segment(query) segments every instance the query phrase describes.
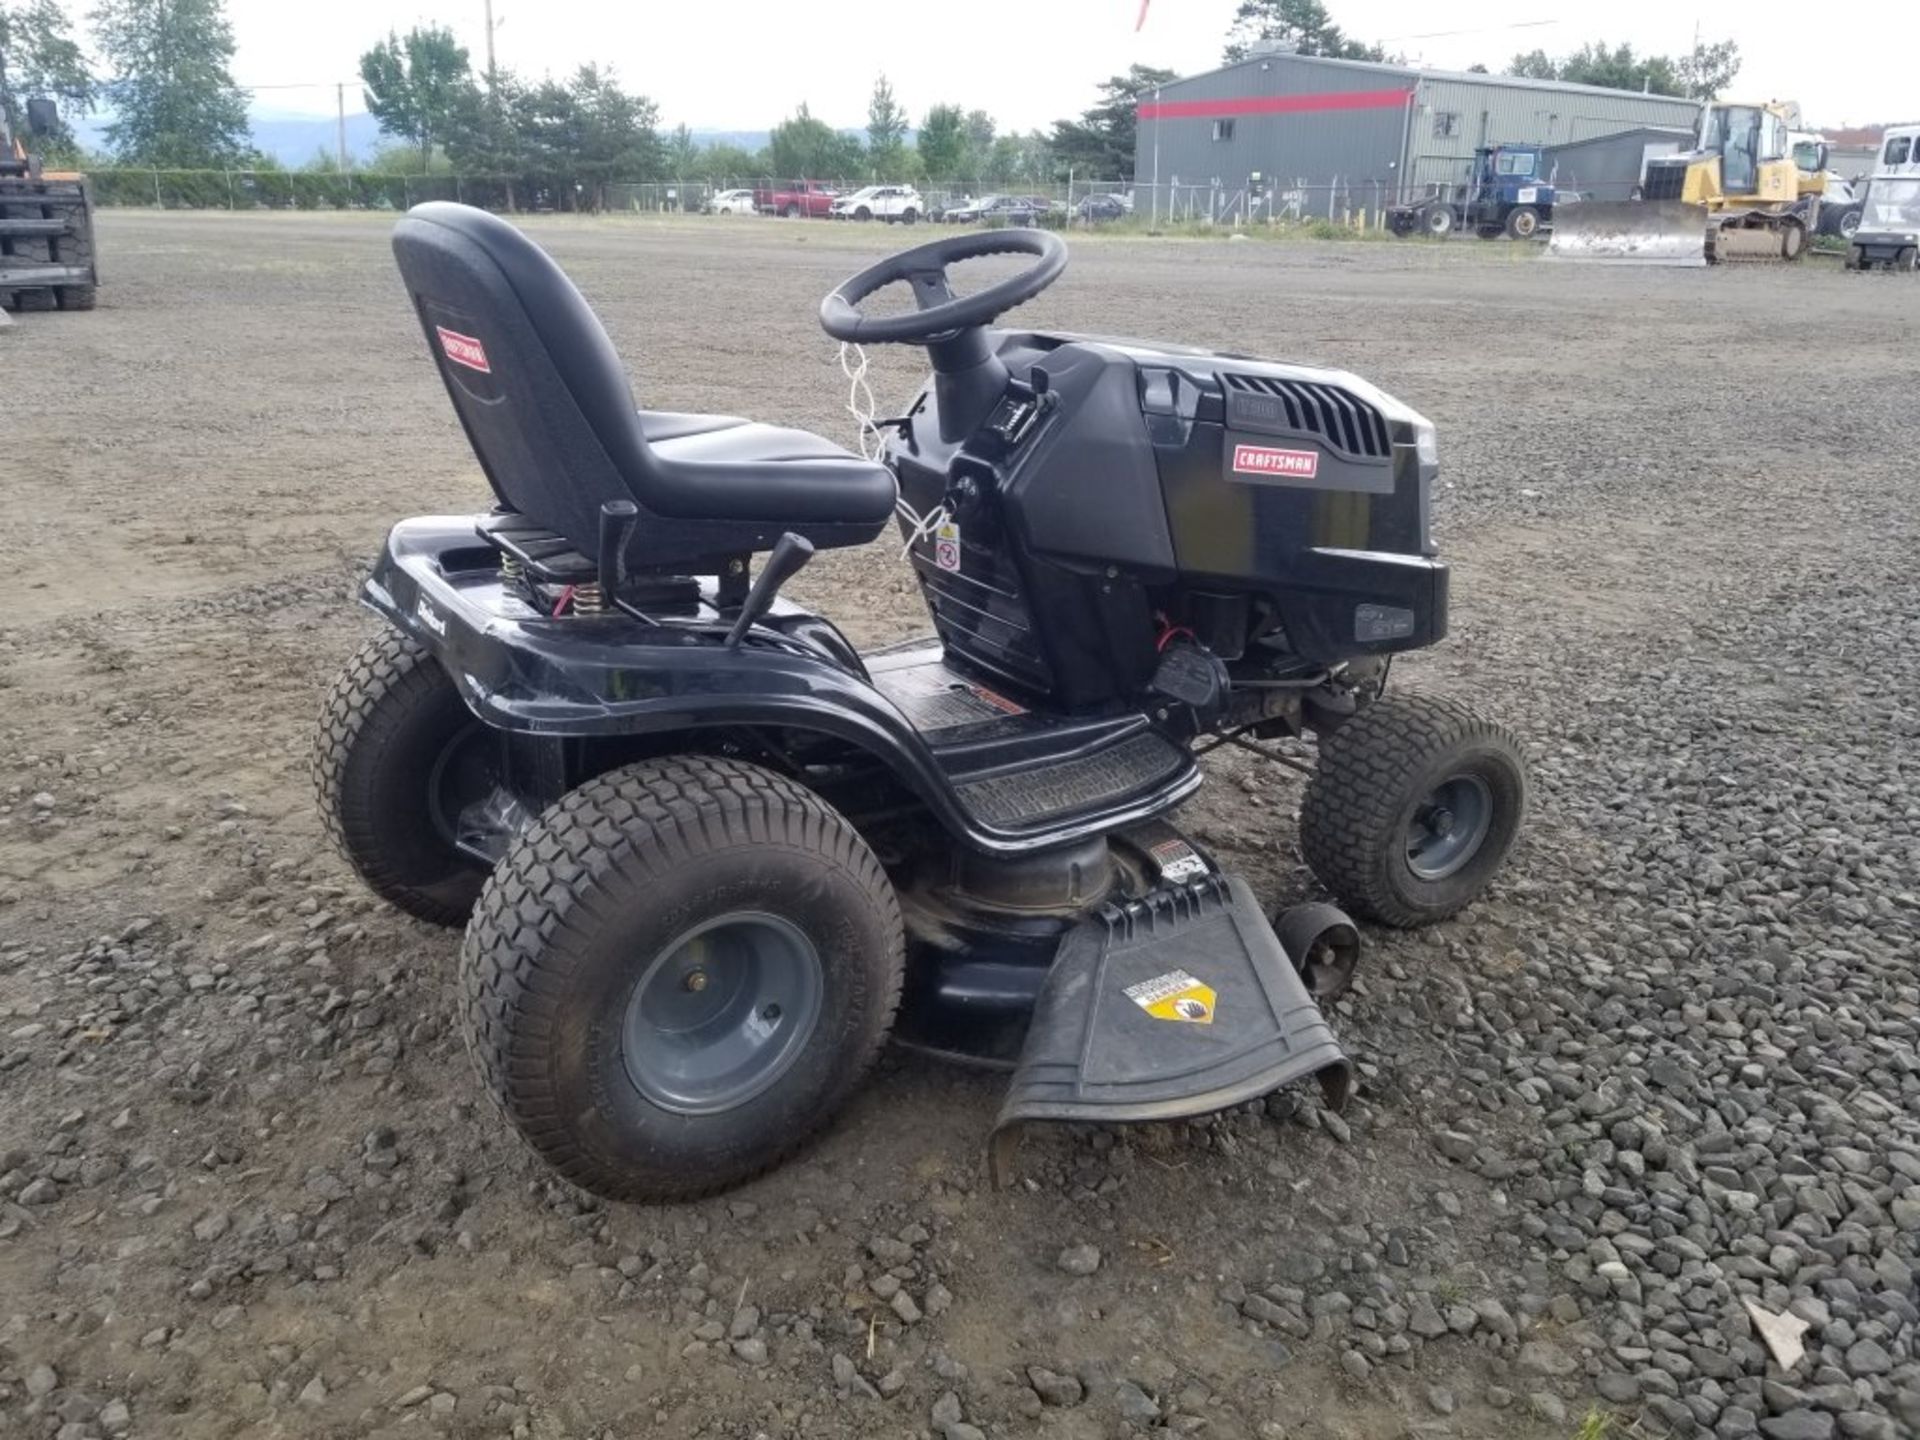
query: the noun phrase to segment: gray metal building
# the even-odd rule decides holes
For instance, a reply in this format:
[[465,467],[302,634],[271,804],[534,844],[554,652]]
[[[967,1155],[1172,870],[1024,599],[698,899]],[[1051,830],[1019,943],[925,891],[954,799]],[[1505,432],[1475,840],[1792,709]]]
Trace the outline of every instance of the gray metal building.
[[1593,200],[1626,200],[1644,180],[1647,160],[1657,156],[1678,154],[1691,149],[1695,132],[1676,128],[1638,127],[1612,134],[1550,147],[1544,157],[1540,175],[1564,191],[1574,191]]
[[1357,193],[1404,198],[1466,178],[1476,146],[1506,142],[1564,145],[1643,127],[1695,130],[1699,106],[1690,100],[1512,77],[1436,71],[1266,51],[1216,70],[1170,83],[1144,98],[1138,109],[1135,187],[1214,186],[1227,192],[1267,186],[1321,187],[1337,182]]

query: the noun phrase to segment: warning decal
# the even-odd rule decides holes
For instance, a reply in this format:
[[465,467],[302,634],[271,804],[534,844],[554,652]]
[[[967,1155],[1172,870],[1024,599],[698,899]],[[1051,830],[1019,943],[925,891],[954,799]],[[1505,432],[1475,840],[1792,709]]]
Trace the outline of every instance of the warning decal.
[[1313,479],[1317,473],[1319,455],[1318,451],[1293,449],[1247,444],[1235,444],[1232,467],[1235,473],[1271,476],[1294,479]]
[[957,522],[950,519],[941,523],[934,532],[934,556],[936,564],[941,570],[956,573],[961,570],[961,532]]
[[1216,992],[1183,970],[1175,970],[1125,988],[1125,994],[1155,1019],[1188,1023],[1211,1024],[1214,1020]]
[[491,374],[489,361],[483,345],[477,338],[452,331],[443,326],[435,326],[443,353],[448,361],[481,373]]
[[1149,852],[1158,867],[1161,879],[1171,883],[1179,883],[1205,876],[1209,872],[1206,863],[1191,846],[1183,840],[1175,838],[1161,841],[1149,847]]

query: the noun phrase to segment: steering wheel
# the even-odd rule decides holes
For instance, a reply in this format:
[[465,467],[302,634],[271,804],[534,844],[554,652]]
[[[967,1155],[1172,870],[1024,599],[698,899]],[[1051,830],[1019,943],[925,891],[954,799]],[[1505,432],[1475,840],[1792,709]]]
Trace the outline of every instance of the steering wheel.
[[[843,282],[821,302],[821,326],[831,338],[852,343],[931,343],[989,324],[993,319],[1040,294],[1063,272],[1068,259],[1067,247],[1055,234],[1035,228],[967,233],[948,237],[893,255]],[[1037,262],[1008,279],[974,294],[955,297],[947,281],[947,267],[958,262],[993,255],[1029,255]],[[883,287],[903,281],[910,286],[920,309],[915,313],[891,316],[866,316],[856,307]]]

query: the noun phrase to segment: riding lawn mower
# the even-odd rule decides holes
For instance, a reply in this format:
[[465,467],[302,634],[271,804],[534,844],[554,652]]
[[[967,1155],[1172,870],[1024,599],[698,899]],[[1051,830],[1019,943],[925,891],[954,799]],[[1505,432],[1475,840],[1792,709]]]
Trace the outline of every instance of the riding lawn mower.
[[[1428,534],[1436,434],[1422,416],[1351,374],[1167,345],[995,326],[1063,273],[1067,248],[1044,229],[965,233],[884,258],[825,297],[820,323],[842,343],[923,346],[932,373],[869,459],[808,433],[726,416],[636,410],[626,373],[594,313],[555,263],[515,227],[482,211],[436,202],[398,223],[395,255],[443,382],[499,504],[488,513],[400,521],[363,588],[384,629],[350,661],[328,698],[314,769],[327,826],[367,885],[407,913],[466,929],[461,966],[469,1044],[493,1096],[531,1146],[570,1181],[613,1200],[679,1201],[734,1186],[780,1162],[835,1114],[888,1040],[1010,1073],[988,1157],[1000,1179],[1027,1123],[1160,1121],[1215,1112],[1312,1076],[1338,1108],[1353,1071],[1320,1008],[1351,983],[1364,920],[1405,927],[1449,917],[1480,895],[1506,858],[1526,810],[1526,767],[1510,734],[1455,702],[1386,688],[1392,657],[1445,636],[1449,575]],[[1335,900],[1265,914],[1250,888],[1168,818],[1201,784],[1200,754],[1230,744],[1306,769],[1300,852]],[[927,637],[862,653],[831,622],[780,593],[818,549],[872,543],[895,523],[932,621]],[[1008,254],[1029,263],[1012,277],[956,294],[949,267]],[[898,283],[918,308],[879,315],[861,303]]]

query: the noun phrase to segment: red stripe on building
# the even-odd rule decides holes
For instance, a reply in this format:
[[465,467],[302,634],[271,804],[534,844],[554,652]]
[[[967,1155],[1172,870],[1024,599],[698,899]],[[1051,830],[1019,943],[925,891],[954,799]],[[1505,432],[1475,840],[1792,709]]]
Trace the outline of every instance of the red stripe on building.
[[1138,117],[1144,119],[1205,118],[1396,108],[1404,107],[1413,93],[1411,88],[1401,89],[1319,93],[1142,103],[1137,108]]

